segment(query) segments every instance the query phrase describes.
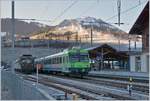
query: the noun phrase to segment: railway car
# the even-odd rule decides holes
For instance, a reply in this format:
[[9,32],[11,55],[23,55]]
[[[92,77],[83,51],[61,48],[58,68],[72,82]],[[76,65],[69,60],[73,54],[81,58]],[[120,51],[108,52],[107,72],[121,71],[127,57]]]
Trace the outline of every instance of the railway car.
[[30,74],[28,73],[33,73],[35,71],[34,62],[34,57],[31,55],[25,54],[21,56],[20,56],[18,60],[16,62],[18,63],[20,68],[16,68],[15,70],[23,73]]
[[90,66],[89,59],[88,51],[80,48],[74,48],[66,50],[65,50],[62,52],[52,55],[40,58],[35,59],[35,64],[41,64],[40,69],[39,67],[39,71],[42,70],[40,71],[47,72],[52,72],[61,73],[59,72],[66,74],[75,74],[83,76],[84,75],[88,74],[89,70],[90,70]]

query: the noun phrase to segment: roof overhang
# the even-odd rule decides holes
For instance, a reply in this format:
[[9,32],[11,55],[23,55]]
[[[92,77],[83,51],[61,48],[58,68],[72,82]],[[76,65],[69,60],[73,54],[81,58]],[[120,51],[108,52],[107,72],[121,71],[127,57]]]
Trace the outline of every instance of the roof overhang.
[[144,29],[145,25],[147,26],[148,25],[149,27],[149,2],[147,2],[147,3],[143,10],[137,19],[133,26],[129,32],[129,34],[142,35],[143,33],[142,34],[143,31],[143,27]]

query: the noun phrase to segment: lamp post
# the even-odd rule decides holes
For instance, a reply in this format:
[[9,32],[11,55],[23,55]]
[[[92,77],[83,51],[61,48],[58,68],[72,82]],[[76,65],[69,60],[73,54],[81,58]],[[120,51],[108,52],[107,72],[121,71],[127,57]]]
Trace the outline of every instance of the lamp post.
[[128,38],[129,42],[129,48],[128,49],[130,54],[131,48],[131,36],[129,34]]
[[128,62],[128,70],[130,70],[130,58],[131,46],[130,47],[131,41],[131,36],[129,34],[128,38],[129,42],[128,55],[129,55]]
[[15,4],[14,0],[12,0],[11,7],[12,5],[12,37],[11,35],[12,39],[11,37],[12,41],[12,48],[14,48],[15,44],[14,46],[15,42],[15,38],[14,40],[15,36],[14,38],[15,32]]

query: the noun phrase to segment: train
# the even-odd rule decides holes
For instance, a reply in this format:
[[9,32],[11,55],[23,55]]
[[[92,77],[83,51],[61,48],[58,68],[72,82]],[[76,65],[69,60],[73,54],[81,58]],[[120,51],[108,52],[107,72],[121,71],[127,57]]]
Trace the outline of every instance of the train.
[[35,71],[34,60],[35,59],[32,55],[28,54],[23,54],[23,55],[19,57],[20,58],[16,60],[16,64],[17,62],[19,65],[19,67],[15,68],[15,71],[18,71],[26,74],[30,74],[34,72]]
[[62,73],[67,75],[69,74],[73,74],[82,76],[88,74],[89,70],[90,70],[89,55],[87,50],[75,47],[74,48],[65,50],[62,52],[55,54],[40,58],[35,59],[35,65],[39,64],[39,71],[44,72],[49,72]]
[[25,56],[22,57],[18,60],[20,60],[20,64],[22,68],[22,72],[26,72],[31,73],[35,71],[38,66],[38,71],[42,73],[46,72],[51,73],[62,73],[66,75],[68,75],[73,74],[82,76],[87,75],[90,70],[89,54],[87,50],[79,48],[80,47],[74,47],[70,49],[67,49],[62,52],[47,56],[39,58],[35,58],[31,56],[31,57],[26,55],[26,58],[24,58]]

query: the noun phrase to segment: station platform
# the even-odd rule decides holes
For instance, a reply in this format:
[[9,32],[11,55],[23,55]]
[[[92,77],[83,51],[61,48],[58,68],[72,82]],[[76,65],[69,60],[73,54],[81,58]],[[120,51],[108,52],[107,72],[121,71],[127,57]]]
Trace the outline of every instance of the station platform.
[[116,78],[120,78],[121,80],[121,78],[125,79],[129,79],[130,76],[131,78],[132,76],[133,80],[138,80],[149,81],[149,73],[141,72],[135,72],[121,71],[111,71],[104,70],[100,71],[90,71],[88,75],[91,76],[101,77]]

